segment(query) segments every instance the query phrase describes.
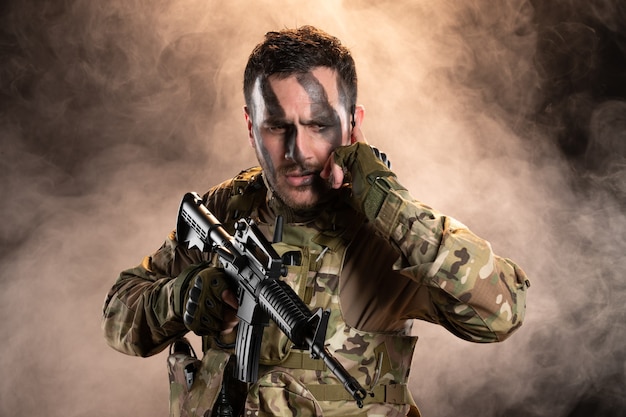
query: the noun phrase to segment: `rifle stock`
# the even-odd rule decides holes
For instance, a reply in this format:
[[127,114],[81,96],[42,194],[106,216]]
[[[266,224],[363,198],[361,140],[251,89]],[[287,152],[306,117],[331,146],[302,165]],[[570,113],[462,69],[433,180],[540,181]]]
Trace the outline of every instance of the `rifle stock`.
[[356,401],[361,408],[367,392],[332,355],[324,345],[329,313],[320,309],[313,313],[292,289],[280,277],[286,275],[286,268],[277,253],[251,219],[241,219],[235,225],[235,233],[231,236],[217,219],[202,203],[200,196],[195,193],[187,193],[183,198],[178,215],[176,235],[179,242],[187,242],[190,248],[195,246],[202,251],[216,253],[226,273],[237,282],[239,307],[237,313],[239,320],[236,343],[236,377],[243,382],[255,382],[258,377],[258,366],[263,330],[271,318],[297,347],[309,349],[313,359],[322,359]]

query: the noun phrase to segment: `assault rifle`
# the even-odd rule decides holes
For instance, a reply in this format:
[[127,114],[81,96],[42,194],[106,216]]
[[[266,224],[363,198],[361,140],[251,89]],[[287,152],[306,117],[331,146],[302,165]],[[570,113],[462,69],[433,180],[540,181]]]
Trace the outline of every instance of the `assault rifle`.
[[[179,242],[187,242],[190,248],[195,246],[202,251],[216,253],[227,275],[237,282],[238,311],[239,323],[235,346],[236,356],[236,377],[243,382],[255,382],[258,377],[258,366],[263,330],[271,318],[298,349],[308,349],[313,359],[322,359],[356,401],[361,408],[367,392],[332,355],[324,345],[330,312],[318,309],[313,313],[288,284],[278,278],[287,274],[286,266],[274,249],[251,219],[241,219],[236,223],[234,236],[230,235],[215,216],[203,205],[200,196],[195,193],[187,193],[183,198],[178,215],[176,236]],[[282,219],[277,224],[273,239],[275,243],[282,239]]]

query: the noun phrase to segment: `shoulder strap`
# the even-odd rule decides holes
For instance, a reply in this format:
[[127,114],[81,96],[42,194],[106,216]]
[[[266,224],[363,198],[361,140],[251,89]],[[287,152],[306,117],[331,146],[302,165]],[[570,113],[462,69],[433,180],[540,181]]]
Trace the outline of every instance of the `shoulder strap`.
[[227,221],[232,221],[240,218],[249,216],[254,209],[262,202],[266,195],[266,190],[262,176],[262,169],[259,167],[254,167],[240,172],[233,180],[232,192],[227,204]]

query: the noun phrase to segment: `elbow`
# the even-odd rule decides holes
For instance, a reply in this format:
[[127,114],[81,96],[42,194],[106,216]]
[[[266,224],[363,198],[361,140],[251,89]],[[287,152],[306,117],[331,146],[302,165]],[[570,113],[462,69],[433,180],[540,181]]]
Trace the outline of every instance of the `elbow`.
[[108,346],[117,351],[132,356],[136,356],[145,357],[149,356],[149,353],[133,343],[129,342],[128,331],[124,329],[117,323],[104,317],[101,326],[103,332],[103,336]]
[[507,339],[521,327],[523,321],[519,321],[518,323],[512,326],[510,326],[506,332],[501,332],[497,333],[497,342],[501,342]]
[[486,323],[474,324],[465,323],[462,325],[450,326],[446,326],[450,332],[454,334],[458,337],[465,340],[476,343],[493,343],[502,342],[510,337],[523,324],[519,320],[516,324],[512,324],[511,322],[495,325],[487,325]]
[[461,338],[472,342],[481,343],[490,343],[501,342],[507,339],[520,328],[523,323],[525,314],[525,298],[522,297],[515,303],[510,304],[506,302],[501,304],[499,309],[489,309],[484,306],[471,306],[465,305],[457,309],[454,314],[447,314],[446,326],[452,333]]
[[520,300],[512,306],[503,306],[499,313],[495,315],[492,320],[485,320],[485,325],[489,332],[488,342],[501,342],[507,339],[521,327],[524,321],[525,313],[525,298]]
[[498,274],[503,284],[501,294],[507,294],[506,296],[502,295],[497,295],[495,304],[491,303],[487,303],[476,309],[478,314],[482,317],[485,327],[489,329],[491,336],[489,341],[494,342],[501,342],[507,339],[521,327],[525,318],[527,289],[530,284],[524,272],[515,265],[511,263],[513,266],[512,282],[507,282],[506,274],[502,273]]
[[513,334],[522,326],[523,320],[510,320],[503,323],[499,323],[496,325],[492,326],[491,331],[492,337],[490,342],[502,342],[509,338]]
[[105,341],[112,349],[130,356],[145,357],[151,356],[161,351],[162,349],[151,348],[140,343],[133,342],[132,337],[132,332],[127,332],[108,324],[106,320],[103,320],[102,328]]
[[137,338],[133,331],[132,321],[124,320],[122,315],[114,309],[107,305],[104,310],[101,323],[101,327],[105,341],[110,347],[119,352],[132,356],[147,357],[154,354],[153,350],[143,346],[143,344],[133,341]]
[[118,314],[110,310],[105,310],[101,324],[104,339],[109,346],[117,351],[131,356],[144,357],[149,357],[159,353],[165,349],[173,340],[185,334],[187,330],[182,323],[178,323],[168,326],[160,326],[138,325],[142,320],[128,320],[126,315]]

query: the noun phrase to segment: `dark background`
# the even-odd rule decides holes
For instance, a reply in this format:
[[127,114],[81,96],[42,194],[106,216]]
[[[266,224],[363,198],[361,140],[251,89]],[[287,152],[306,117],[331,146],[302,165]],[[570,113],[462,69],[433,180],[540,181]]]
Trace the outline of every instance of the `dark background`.
[[428,323],[416,323],[415,332],[420,336],[412,371],[412,391],[425,416],[621,416],[626,413],[625,272],[626,5],[618,0],[570,1],[320,1],[310,5],[278,1],[108,1],[5,1],[0,4],[0,257],[0,315],[3,335],[0,350],[0,416],[167,416],[167,377],[164,352],[148,360],[124,356],[106,346],[99,327],[102,302],[119,271],[135,265],[159,246],[173,225],[181,196],[192,189],[199,192],[255,163],[243,123],[241,79],[246,57],[266,31],[312,23],[341,38],[354,54],[360,78],[360,102],[367,108],[364,131],[369,141],[389,153],[400,181],[419,199],[460,220],[491,242],[496,253],[517,261],[530,276],[527,319],[520,331],[502,344],[478,345],[465,342]]

